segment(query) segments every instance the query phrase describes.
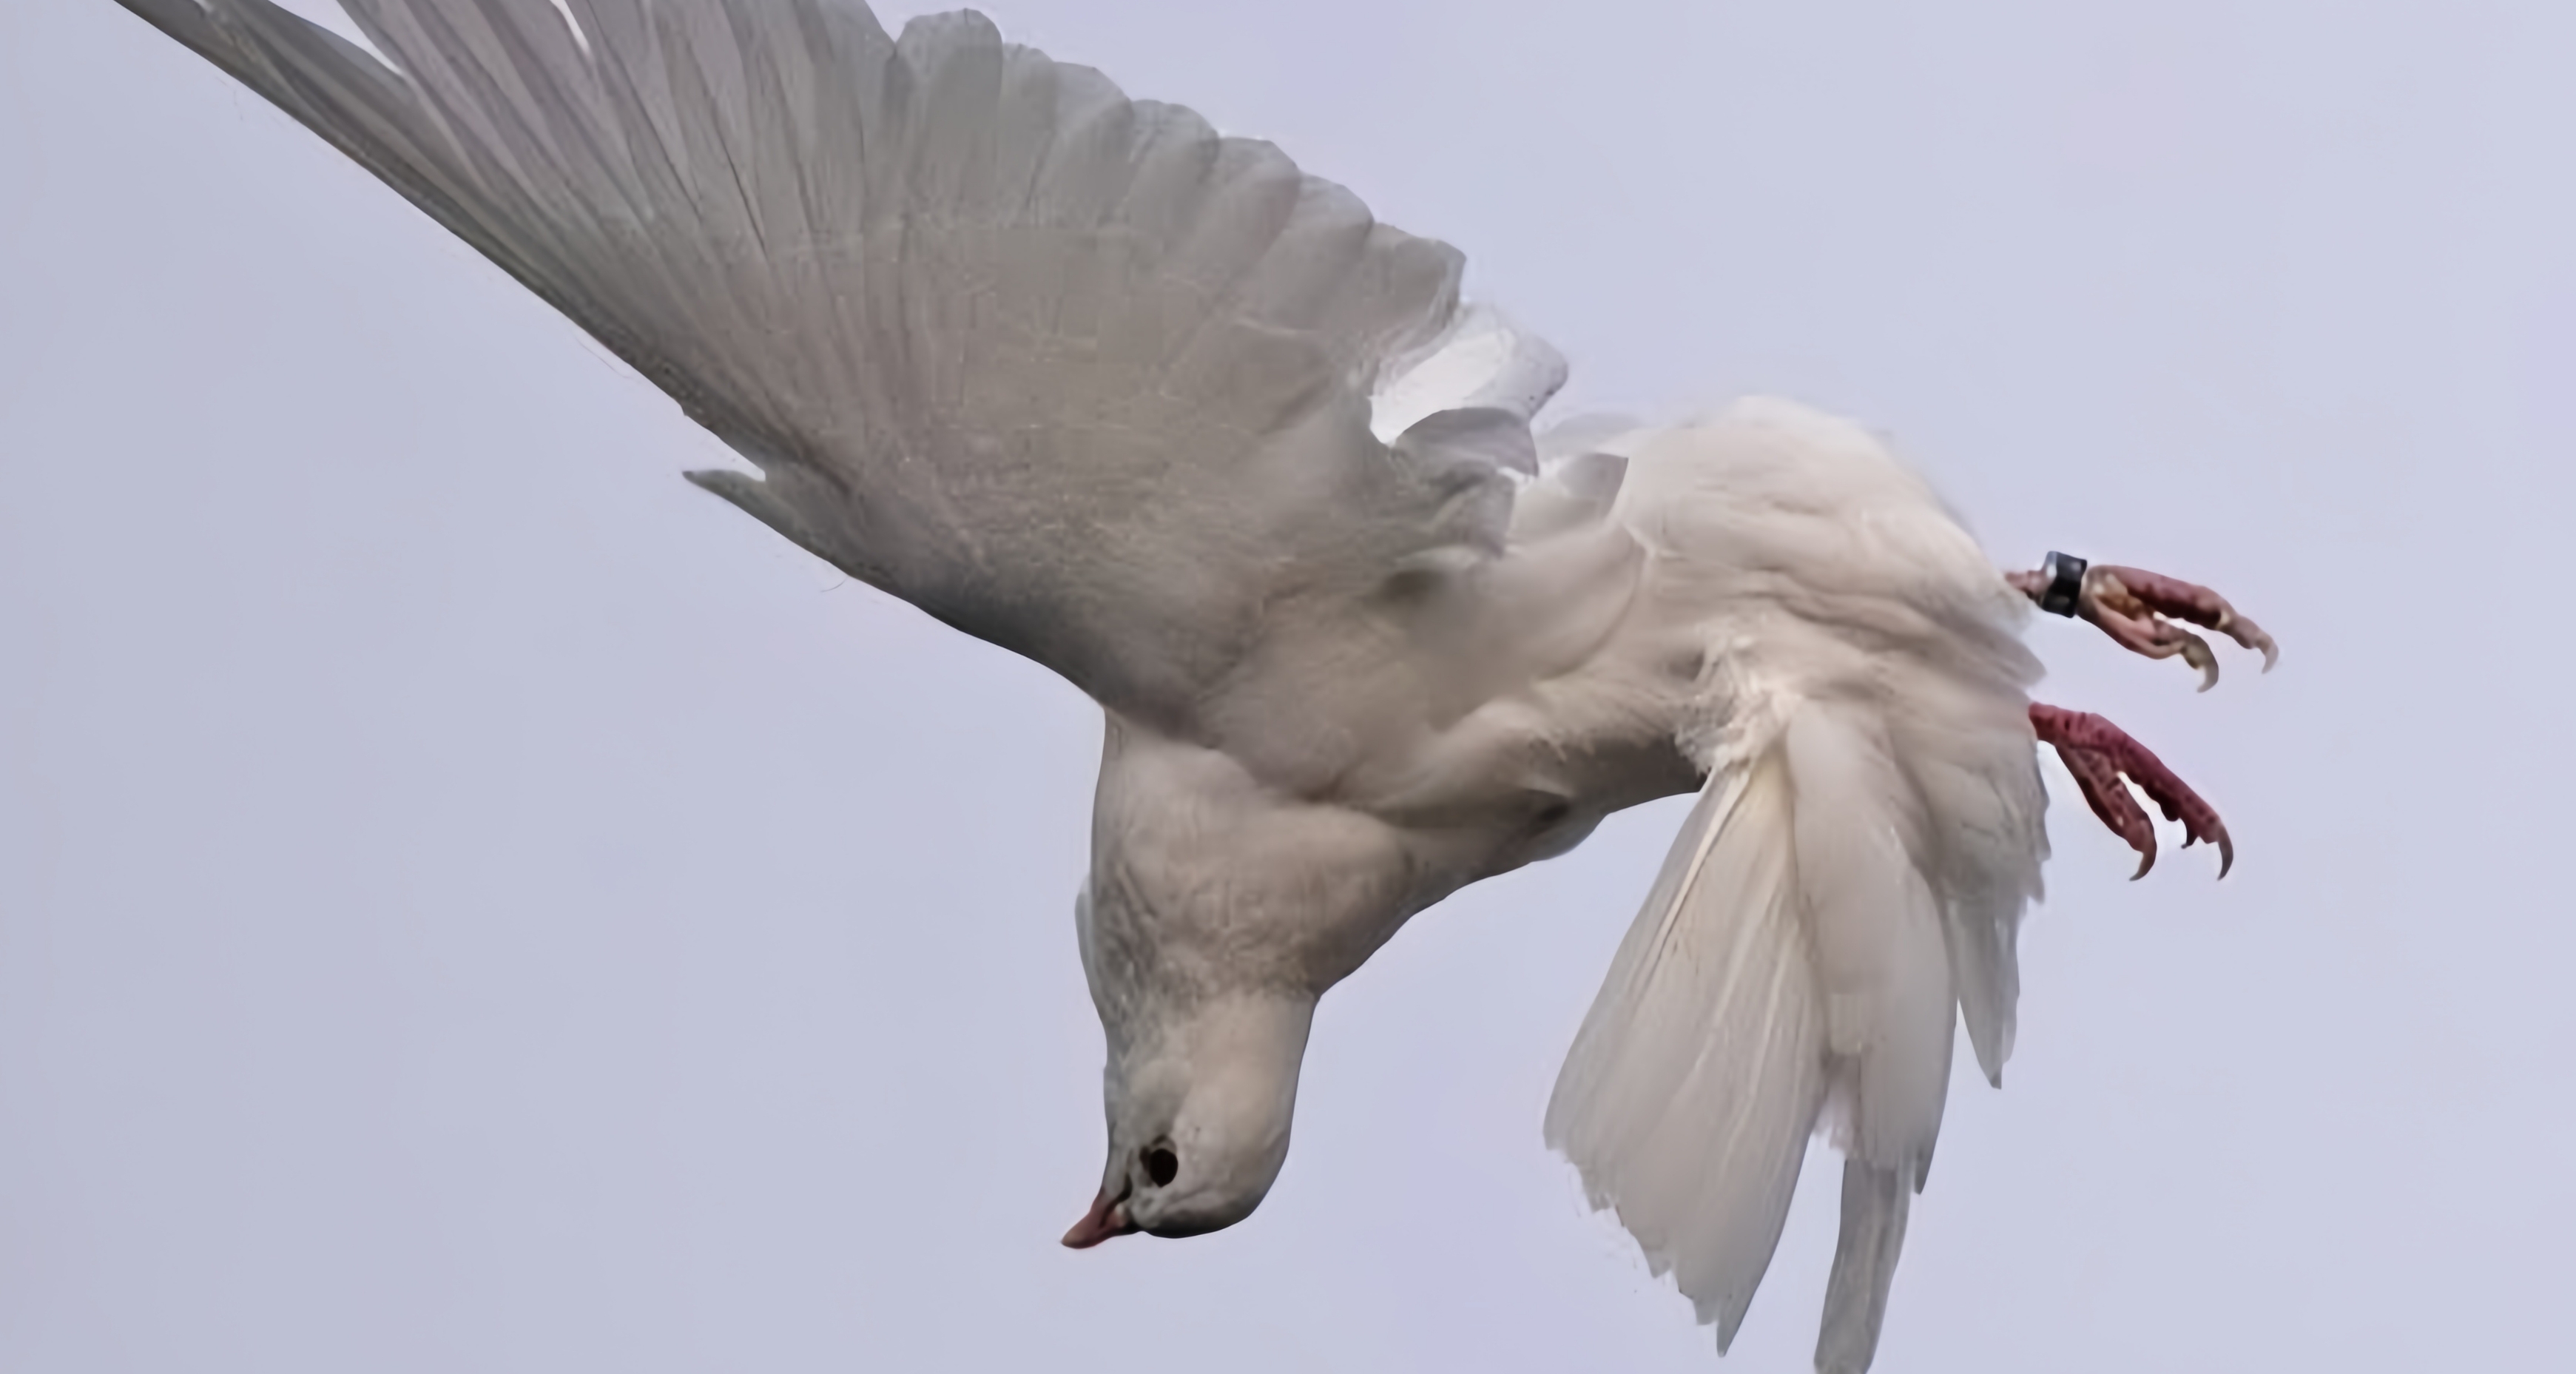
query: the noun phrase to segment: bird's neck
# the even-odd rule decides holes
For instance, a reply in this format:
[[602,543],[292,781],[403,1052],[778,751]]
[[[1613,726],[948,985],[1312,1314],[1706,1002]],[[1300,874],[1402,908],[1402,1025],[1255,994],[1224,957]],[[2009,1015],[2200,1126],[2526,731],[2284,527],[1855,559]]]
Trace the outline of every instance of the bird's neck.
[[1232,995],[1315,997],[1356,967],[1412,913],[1446,892],[1425,892],[1419,860],[1405,832],[1357,809],[1293,796],[1267,783],[1221,751],[1169,739],[1112,714],[1109,719],[1093,822],[1093,866],[1083,899],[1082,946],[1094,996],[1113,1031],[1143,1002],[1177,1007]]

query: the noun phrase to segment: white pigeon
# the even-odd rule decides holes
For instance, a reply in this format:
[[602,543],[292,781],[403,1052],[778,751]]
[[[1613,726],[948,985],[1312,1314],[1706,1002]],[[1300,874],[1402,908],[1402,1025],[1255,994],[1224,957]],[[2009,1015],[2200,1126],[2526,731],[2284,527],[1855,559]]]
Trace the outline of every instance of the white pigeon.
[[1351,194],[1175,106],[1130,100],[1100,74],[1007,43],[977,14],[920,19],[893,40],[858,0],[342,0],[372,53],[260,0],[119,0],[312,128],[599,338],[757,469],[689,476],[846,573],[1071,679],[1108,717],[1079,944],[1106,1038],[1107,1163],[1096,1202],[1064,1242],[1213,1231],[1247,1217],[1279,1174],[1316,1000],[1421,910],[1468,883],[1567,850],[1611,811],[1682,791],[1700,796],[1566,1061],[1544,1131],[1727,1344],[1770,1260],[1810,1134],[1823,1128],[1848,1158],[1818,1368],[1858,1372],[1870,1362],[1907,1214],[1940,1126],[1958,1017],[1990,1078],[2012,1049],[2016,928],[2046,852],[2035,742],[2058,745],[2098,813],[2152,861],[2154,836],[2122,773],[2200,838],[2228,843],[2214,812],[2107,721],[2029,703],[2038,665],[2019,640],[2030,602],[2093,619],[2132,648],[2214,669],[2208,646],[2161,611],[2272,653],[2264,634],[2203,588],[2064,558],[2007,579],[1917,478],[1860,427],[1767,399],[1676,427],[1531,423],[1566,374],[1557,354],[1492,311],[1459,303],[1459,254],[1377,223]]

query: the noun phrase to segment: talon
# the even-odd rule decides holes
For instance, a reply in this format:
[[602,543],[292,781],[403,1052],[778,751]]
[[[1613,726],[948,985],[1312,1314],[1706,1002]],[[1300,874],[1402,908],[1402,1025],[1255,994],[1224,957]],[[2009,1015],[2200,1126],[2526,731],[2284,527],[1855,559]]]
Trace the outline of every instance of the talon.
[[2085,618],[2126,648],[2149,658],[2179,657],[2202,674],[2202,692],[2215,685],[2220,675],[2216,656],[2208,641],[2173,622],[2178,619],[2225,635],[2244,648],[2263,654],[2266,673],[2278,662],[2278,646],[2271,636],[2208,588],[2134,568],[2087,564],[2054,552],[2040,571],[2008,574],[2006,581],[2045,609]]
[[2138,741],[2101,716],[2033,703],[2028,715],[2038,740],[2054,746],[2096,816],[2142,857],[2133,881],[2152,869],[2157,853],[2153,827],[2125,783],[2134,783],[2167,817],[2185,827],[2185,847],[2200,841],[2216,845],[2221,857],[2220,878],[2233,867],[2233,841],[2215,810]]

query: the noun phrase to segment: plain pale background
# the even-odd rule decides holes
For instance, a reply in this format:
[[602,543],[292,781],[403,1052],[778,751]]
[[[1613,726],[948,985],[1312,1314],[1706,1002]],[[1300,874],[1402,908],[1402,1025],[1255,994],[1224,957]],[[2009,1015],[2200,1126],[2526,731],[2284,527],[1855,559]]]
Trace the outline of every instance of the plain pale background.
[[[713,448],[657,393],[323,144],[105,0],[9,0],[0,10],[0,1372],[1712,1370],[1710,1340],[1538,1142],[1551,1075],[1681,813],[1673,801],[1619,817],[1576,854],[1473,889],[1426,914],[1323,1006],[1289,1166],[1261,1213],[1217,1237],[1060,1250],[1100,1170],[1099,1039],[1072,948],[1097,714],[1062,682],[837,577],[675,476]],[[2112,715],[2195,780],[2240,839],[2237,874],[2171,848],[2148,880],[2061,789],[2049,899],[2027,928],[2021,1046],[1999,1095],[1961,1057],[1942,1151],[1910,1233],[1879,1364],[1886,1372],[2540,1368],[2560,1342],[2576,1207],[2565,616],[2560,559],[2576,427],[2575,10],[2530,3],[1485,3],[995,0],[1005,32],[1281,145],[1400,224],[1468,248],[1473,279],[1576,361],[1571,401],[1668,414],[1749,390],[1779,391],[1867,419],[1925,467],[2006,565],[2058,547],[2212,582],[2282,637],[2275,675],[2232,653],[2218,692],[2054,620],[2031,631],[2055,671],[2043,698]],[[1831,1173],[1815,1169],[1727,1371],[1804,1369],[1833,1236]]]

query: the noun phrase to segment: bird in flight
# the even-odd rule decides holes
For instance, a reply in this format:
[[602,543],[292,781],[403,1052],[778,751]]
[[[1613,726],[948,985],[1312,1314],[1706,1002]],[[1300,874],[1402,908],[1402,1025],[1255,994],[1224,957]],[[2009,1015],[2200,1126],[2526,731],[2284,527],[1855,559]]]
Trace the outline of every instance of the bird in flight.
[[689,478],[851,576],[1070,679],[1107,717],[1078,942],[1106,1039],[1107,1158],[1096,1198],[1063,1243],[1212,1232],[1249,1216],[1280,1172],[1316,1001],[1418,912],[1465,885],[1568,850],[1611,812],[1670,794],[1698,797],[1565,1062],[1543,1130],[1727,1345],[1771,1259],[1810,1135],[1823,1130],[1844,1155],[1841,1230],[1815,1362],[1830,1374],[1870,1364],[1905,1226],[1939,1132],[1957,1023],[1992,1080],[2013,1047],[2017,927],[2046,853],[2038,744],[2057,749],[2096,815],[2153,864],[2156,834],[2130,785],[2233,862],[2219,815],[2141,745],[2104,719],[2029,701],[2040,668],[2020,639],[2032,607],[2087,618],[2129,649],[2218,673],[2203,627],[2273,659],[2270,637],[2204,587],[2055,554],[2036,571],[2000,573],[1920,479],[1863,428],[1781,400],[1749,400],[1681,424],[1536,419],[1567,371],[1547,344],[1459,292],[1460,254],[1376,222],[1352,194],[1176,106],[1131,99],[1098,73],[1004,41],[979,14],[922,18],[891,37],[859,0],[341,0],[365,47],[259,0],[118,0],[318,133],[599,339],[744,461]]

